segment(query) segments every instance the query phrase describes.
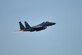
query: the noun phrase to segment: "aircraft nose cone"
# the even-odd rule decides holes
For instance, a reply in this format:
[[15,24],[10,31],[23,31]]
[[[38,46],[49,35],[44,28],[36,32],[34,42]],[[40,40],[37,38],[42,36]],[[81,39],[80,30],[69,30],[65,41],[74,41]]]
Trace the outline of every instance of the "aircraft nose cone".
[[52,23],[54,25],[57,23]]

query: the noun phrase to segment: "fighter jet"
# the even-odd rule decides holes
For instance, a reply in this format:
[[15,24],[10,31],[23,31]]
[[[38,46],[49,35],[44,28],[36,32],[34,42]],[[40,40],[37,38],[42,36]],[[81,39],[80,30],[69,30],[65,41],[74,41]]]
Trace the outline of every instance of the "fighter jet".
[[42,23],[34,26],[30,26],[25,20],[24,24],[25,22],[25,27],[21,22],[20,20],[19,24],[20,28],[20,31],[30,31],[31,32],[36,31],[40,31],[45,29],[49,26],[55,25],[57,23],[46,21],[47,22],[42,22]]

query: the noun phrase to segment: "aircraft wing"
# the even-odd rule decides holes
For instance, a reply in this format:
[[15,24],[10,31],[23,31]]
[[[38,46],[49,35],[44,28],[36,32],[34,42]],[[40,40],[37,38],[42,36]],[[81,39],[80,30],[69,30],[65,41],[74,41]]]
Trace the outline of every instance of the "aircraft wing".
[[31,27],[37,29],[38,28],[42,28],[42,26],[35,26]]

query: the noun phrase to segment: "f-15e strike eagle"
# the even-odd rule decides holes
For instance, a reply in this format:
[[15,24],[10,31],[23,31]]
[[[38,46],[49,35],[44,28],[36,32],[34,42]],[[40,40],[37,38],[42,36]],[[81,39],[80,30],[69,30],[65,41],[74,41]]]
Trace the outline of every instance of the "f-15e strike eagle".
[[20,31],[30,31],[31,32],[36,31],[40,31],[45,29],[49,26],[55,25],[57,23],[46,21],[47,22],[42,22],[42,23],[35,26],[33,26],[31,27],[25,20],[24,24],[25,22],[25,27],[21,22],[20,20],[19,24],[20,28]]

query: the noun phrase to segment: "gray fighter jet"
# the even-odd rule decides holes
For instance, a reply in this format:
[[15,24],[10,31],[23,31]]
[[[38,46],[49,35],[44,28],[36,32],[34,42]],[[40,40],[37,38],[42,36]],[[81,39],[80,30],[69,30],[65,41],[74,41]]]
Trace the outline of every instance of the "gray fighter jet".
[[24,24],[25,22],[25,27],[21,22],[20,20],[19,24],[20,28],[20,31],[30,31],[31,32],[36,31],[40,31],[45,29],[49,26],[55,25],[57,23],[46,21],[47,22],[42,22],[42,23],[35,26],[33,26],[31,27],[25,20]]

